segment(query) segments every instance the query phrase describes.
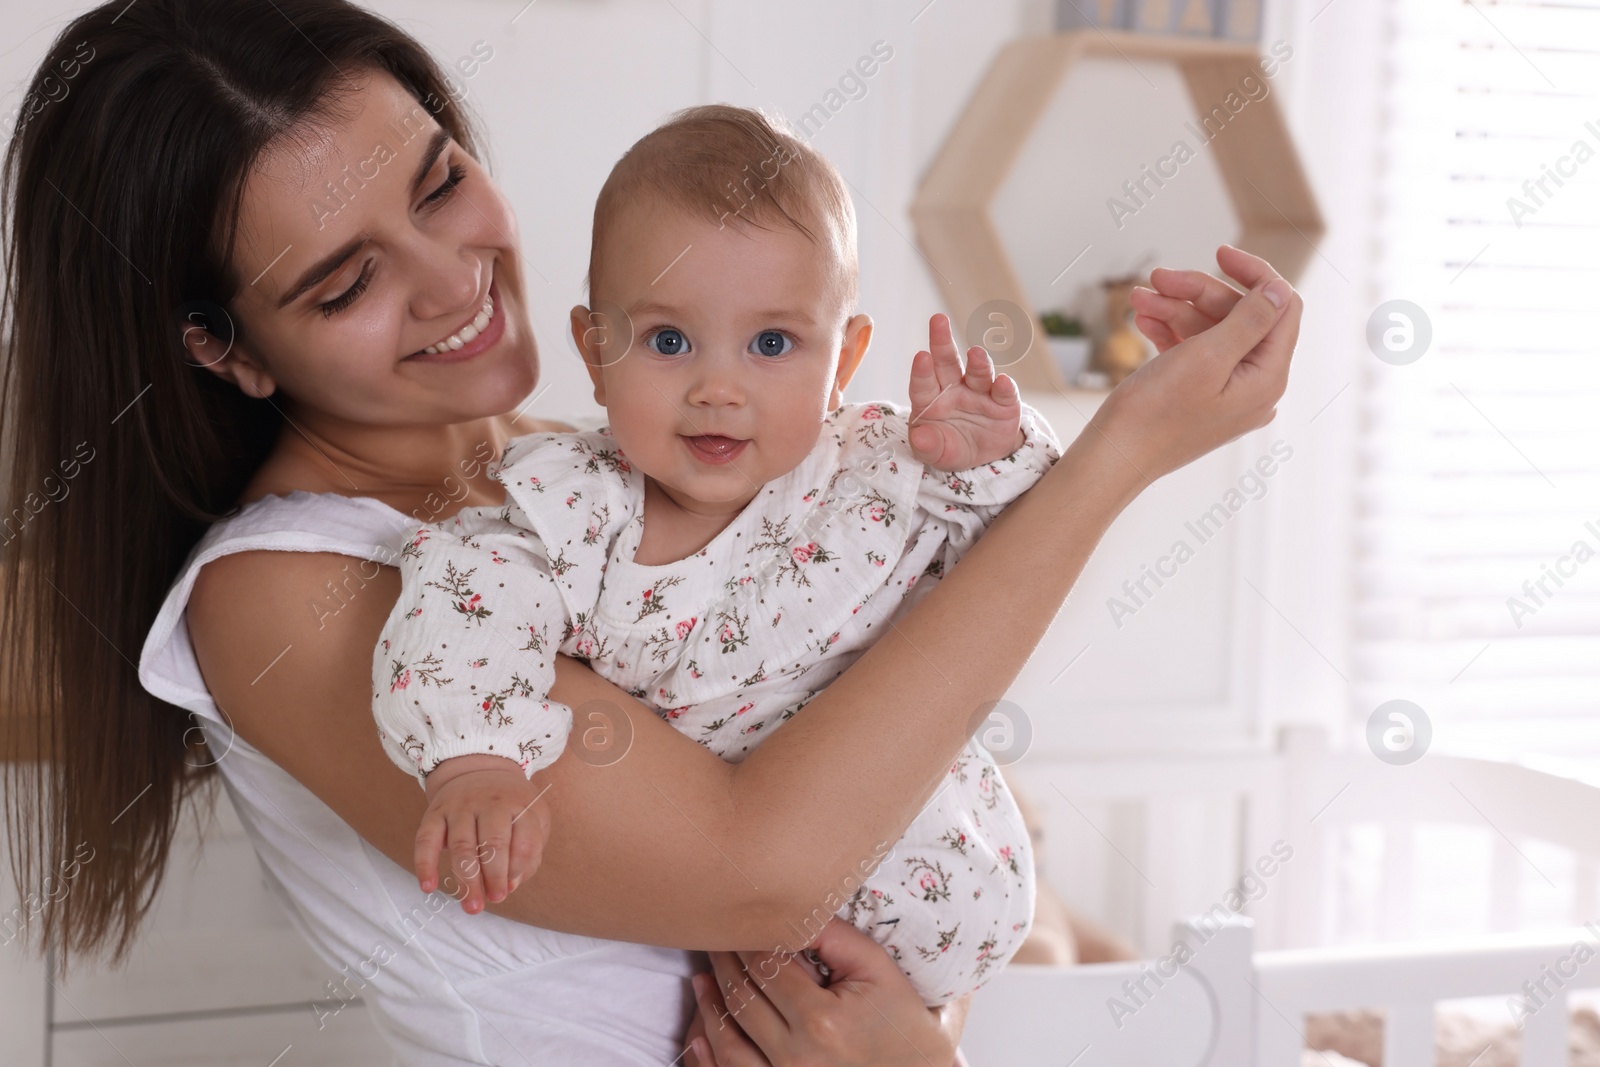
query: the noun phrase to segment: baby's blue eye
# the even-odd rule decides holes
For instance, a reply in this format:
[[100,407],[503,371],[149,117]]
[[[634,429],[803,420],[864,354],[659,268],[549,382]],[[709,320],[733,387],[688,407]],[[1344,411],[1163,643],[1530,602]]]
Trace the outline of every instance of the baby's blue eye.
[[672,328],[664,328],[652,334],[646,342],[647,346],[660,354],[667,355],[677,355],[688,351],[688,340],[679,330]]
[[750,347],[750,351],[761,356],[774,357],[783,355],[792,349],[793,343],[789,337],[779,331],[769,330],[761,333],[755,338]]

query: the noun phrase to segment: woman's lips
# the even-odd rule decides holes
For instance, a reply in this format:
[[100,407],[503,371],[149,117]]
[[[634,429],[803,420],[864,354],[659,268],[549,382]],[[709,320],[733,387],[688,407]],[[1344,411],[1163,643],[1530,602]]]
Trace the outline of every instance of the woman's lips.
[[443,351],[434,353],[418,352],[406,357],[403,361],[446,363],[460,362],[474,357],[491,347],[502,337],[505,327],[505,315],[504,302],[497,287],[497,281],[490,285],[489,293],[494,305],[492,317],[483,330],[471,341],[463,345],[460,349]]
[[745,439],[739,439],[718,435],[679,435],[681,439],[692,454],[701,461],[715,465],[725,464],[730,462],[738,456],[749,442]]

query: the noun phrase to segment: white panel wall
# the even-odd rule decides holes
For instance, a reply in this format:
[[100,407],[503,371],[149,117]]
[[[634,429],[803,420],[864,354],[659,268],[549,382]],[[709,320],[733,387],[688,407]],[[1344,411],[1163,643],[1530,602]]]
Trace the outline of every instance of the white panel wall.
[[[1053,753],[1260,745],[1282,721],[1337,723],[1345,708],[1348,494],[1355,428],[1349,391],[1364,321],[1365,168],[1378,73],[1360,45],[1374,31],[1377,0],[1299,7],[1285,0],[1269,6],[1266,38],[1290,40],[1298,54],[1272,86],[1296,129],[1331,222],[1324,259],[1315,259],[1301,286],[1311,303],[1297,368],[1277,425],[1233,444],[1149,490],[1112,529],[1071,600],[1010,695],[1030,718],[1036,738],[1024,778],[1048,791]],[[536,0],[376,0],[372,5],[416,33],[447,63],[487,44],[494,54],[465,84],[488,132],[488,159],[517,210],[544,370],[536,414],[575,417],[596,410],[564,332],[568,308],[582,299],[593,198],[615,158],[675,108],[716,100],[761,105],[798,120],[879,40],[895,54],[820,130],[814,143],[838,163],[854,189],[861,230],[862,308],[877,320],[874,348],[851,394],[902,400],[910,355],[924,343],[927,316],[943,308],[935,278],[911,243],[906,208],[921,173],[997,50],[1015,34],[1042,29],[1051,6],[1038,0]],[[1115,624],[1106,602],[1187,534],[1185,524],[1214,504],[1281,438],[1295,453],[1250,502],[1134,615]],[[78,2],[0,0],[0,114],[9,113],[38,54]],[[0,946],[0,1017],[6,1033],[31,1032],[43,1007],[36,972]],[[1054,854],[1055,867],[1120,863],[1103,842],[1125,838],[1115,811],[1089,813],[1098,826],[1060,809],[1059,841],[1072,841],[1079,855]],[[1165,221],[1180,263],[1198,266],[1196,250],[1227,234],[1198,208],[1191,228],[1179,214]],[[1077,433],[1097,400],[1083,396],[1037,401],[1064,438]],[[1104,213],[1104,203],[1084,196],[1068,150],[1052,211]],[[1102,91],[1083,105],[1113,115],[1140,108],[1137,97]],[[1078,249],[1042,243],[1023,256],[1064,265]],[[1052,196],[1049,174],[1016,178],[1026,197]],[[1007,206],[1013,226],[1026,219],[1027,199]],[[1095,148],[1147,159],[1139,144]],[[1219,827],[1235,816],[1221,808],[1201,820]],[[1120,924],[1131,932],[1156,920],[1129,915]],[[1200,829],[1181,830],[1191,846]]]
[[[490,163],[517,209],[544,371],[534,414],[580,416],[596,412],[566,332],[567,310],[582,297],[593,198],[613,161],[637,138],[675,109],[711,99],[763,106],[797,121],[836,89],[846,99],[813,140],[838,163],[855,192],[861,227],[862,307],[877,321],[874,348],[851,393],[903,400],[909,356],[925,342],[926,319],[943,306],[934,275],[911,243],[906,209],[918,178],[998,49],[1016,33],[1040,29],[1048,6],[1021,0],[927,0],[734,3],[729,0],[382,0],[374,6],[414,32],[448,63],[492,48],[492,58],[460,79],[487,128]],[[1052,747],[1258,742],[1263,721],[1331,716],[1342,709],[1342,689],[1343,619],[1339,610],[1344,499],[1328,493],[1350,461],[1341,403],[1309,422],[1345,379],[1321,358],[1326,341],[1309,331],[1285,411],[1297,415],[1155,487],[1118,523],[1015,694]],[[1104,222],[1103,184],[1147,159],[1150,139],[1175,122],[1174,100],[1127,65],[1104,62],[1084,69],[997,205],[997,221],[1016,238],[1018,265],[1040,290],[1081,247],[1077,234]],[[1116,626],[1107,600],[1184,537],[1184,523],[1210,507],[1281,437],[1297,455],[1247,507],[1135,616]],[[1153,211],[1146,242],[1163,262],[1201,267],[1208,247],[1233,229],[1206,158]],[[43,17],[35,3],[0,0],[0,18],[17,44],[0,56],[0,108],[14,106],[17,86],[63,14]],[[1271,87],[1292,114],[1336,18],[1350,4],[1308,28],[1280,15],[1268,31],[1289,38],[1298,50]],[[1134,254],[1126,241],[1111,251],[1090,253],[1069,282],[1082,287]],[[1077,433],[1093,400],[1041,402],[1064,437]],[[894,53],[869,79],[846,81],[854,64],[880,41]],[[1312,178],[1337,167],[1338,144],[1302,136],[1306,151],[1322,153]],[[1315,295],[1346,287],[1316,260],[1306,288]],[[1257,699],[1260,683],[1274,686],[1274,704],[1265,718]],[[1338,257],[1348,278],[1360,264],[1354,249]],[[1311,557],[1315,568],[1277,564]],[[1070,673],[1052,682],[1081,653]]]

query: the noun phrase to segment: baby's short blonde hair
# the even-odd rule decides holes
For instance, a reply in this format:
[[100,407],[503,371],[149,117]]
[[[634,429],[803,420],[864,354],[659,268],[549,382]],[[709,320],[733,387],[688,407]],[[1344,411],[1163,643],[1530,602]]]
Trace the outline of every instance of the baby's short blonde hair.
[[630,204],[654,199],[715,223],[766,229],[788,226],[837,256],[844,274],[846,311],[854,309],[857,297],[856,217],[843,177],[827,159],[791,132],[787,124],[753,109],[723,105],[706,105],[683,110],[635,143],[617,162],[598,196],[594,216],[589,273],[590,292],[599,276],[608,229]]

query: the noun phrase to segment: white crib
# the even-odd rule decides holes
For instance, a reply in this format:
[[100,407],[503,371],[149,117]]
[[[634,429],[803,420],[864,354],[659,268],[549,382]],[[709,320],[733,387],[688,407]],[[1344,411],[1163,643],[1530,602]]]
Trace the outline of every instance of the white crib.
[[[1555,969],[1579,940],[1594,945],[1596,937],[1585,929],[1554,937],[1485,939],[1448,945],[1255,952],[1248,924],[1221,929],[1196,952],[1191,962],[1156,987],[1148,963],[1103,964],[1069,968],[1012,967],[976,997],[963,1048],[972,1067],[1105,1067],[1300,1067],[1306,1013],[1376,1007],[1385,1013],[1383,1051],[1385,1067],[1431,1067],[1434,1063],[1434,1011],[1440,1001],[1520,995],[1523,984]],[[1558,1067],[1567,1063],[1567,1009],[1560,995],[1526,1017],[1521,1034],[1523,1067]],[[1559,993],[1600,987],[1600,964],[1572,964]],[[1136,1014],[1117,1016],[1108,1007],[1114,999],[1133,1004],[1126,987],[1142,979],[1149,994]],[[1180,925],[1173,933],[1195,943],[1194,934]]]
[[[1099,898],[1122,897],[1123,931],[1142,943],[1150,961],[1065,968],[1012,967],[976,998],[964,1047],[973,1066],[1287,1067],[1301,1063],[1306,1013],[1362,1009],[1384,1013],[1384,1067],[1430,1067],[1434,1062],[1434,1012],[1442,1002],[1487,996],[1519,1003],[1523,1067],[1556,1067],[1567,1063],[1568,993],[1600,987],[1600,926],[1595,897],[1600,841],[1600,787],[1507,763],[1429,755],[1409,766],[1388,766],[1367,752],[1329,753],[1317,732],[1291,731],[1276,753],[1133,759],[1025,759],[1006,774],[1049,809],[1051,834],[1078,824],[1069,849],[1051,840],[1046,867],[1070,897],[1095,896],[1074,870],[1085,865],[1104,887]],[[1502,933],[1369,947],[1298,947],[1336,941],[1341,928],[1339,841],[1357,828],[1382,839],[1370,881],[1382,934],[1415,927],[1419,907],[1448,904],[1418,894],[1413,863],[1419,831],[1442,824],[1487,834],[1487,926]],[[1182,828],[1210,824],[1211,868],[1243,872],[1280,842],[1293,850],[1235,918],[1216,884],[1204,885]],[[1544,926],[1537,935],[1513,933],[1537,910]],[[1158,967],[1180,941],[1193,958]],[[1174,918],[1204,913],[1211,918],[1172,925]]]
[[[1456,998],[1514,996],[1558,967],[1574,943],[1597,940],[1583,925],[1599,916],[1600,788],[1515,765],[1432,755],[1408,767],[1388,767],[1366,752],[1330,753],[1316,732],[1292,731],[1275,752],[1060,759],[1036,751],[1005,771],[1045,811],[1047,876],[1079,909],[1106,920],[1150,957],[1150,962],[1058,969],[1012,967],[976,998],[963,1048],[973,1067],[1287,1067],[1299,1064],[1306,1012],[1369,1007],[1385,1011],[1385,1067],[1431,1065],[1434,1006]],[[295,1063],[346,1067],[389,1062],[358,1005],[346,1009],[334,1034],[315,1033],[311,1006],[327,973],[289,928],[264,884],[249,846],[225,802],[202,853],[185,837],[154,919],[126,972],[80,972],[58,988],[48,985],[42,965],[0,945],[0,1031],[7,1039],[6,1063],[73,1065],[175,1064],[263,1066],[291,1046]],[[1426,916],[1442,902],[1415,873],[1426,828],[1448,823],[1488,838],[1484,868],[1470,885],[1484,898],[1485,936],[1365,947],[1325,947],[1354,936],[1390,939],[1429,932]],[[1557,1067],[1565,1062],[1566,993],[1600,985],[1600,967],[1590,960],[1525,1022],[1522,1061],[1525,1067]],[[1235,919],[1223,899],[1227,887],[1281,841],[1294,850]],[[1193,958],[1163,974],[1155,964],[1181,939]],[[1367,892],[1366,911],[1349,900],[1352,883]],[[1365,854],[1347,852],[1351,833],[1364,834]],[[1537,937],[1514,932],[1538,922]]]

